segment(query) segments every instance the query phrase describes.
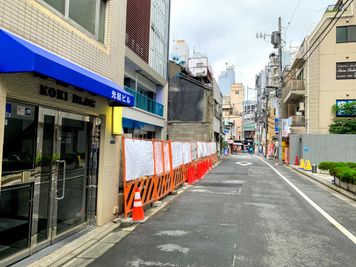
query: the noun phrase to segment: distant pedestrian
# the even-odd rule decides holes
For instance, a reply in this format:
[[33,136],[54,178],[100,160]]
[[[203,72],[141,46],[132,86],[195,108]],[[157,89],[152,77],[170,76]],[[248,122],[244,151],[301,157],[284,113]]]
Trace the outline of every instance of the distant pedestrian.
[[252,156],[253,152],[253,147],[251,146],[250,145],[249,150],[249,151]]

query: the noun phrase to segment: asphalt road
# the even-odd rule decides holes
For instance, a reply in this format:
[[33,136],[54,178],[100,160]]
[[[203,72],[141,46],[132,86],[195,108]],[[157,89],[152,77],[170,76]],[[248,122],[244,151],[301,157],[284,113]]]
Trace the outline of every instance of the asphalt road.
[[[210,174],[183,193],[164,209],[136,229],[89,266],[212,266],[216,267],[239,266],[356,266],[356,245],[337,227],[328,220],[269,166],[255,156],[233,156],[221,162]],[[270,160],[271,165],[330,216],[353,235],[356,236],[356,204],[345,199],[330,191],[325,189],[283,166],[276,165]],[[253,164],[246,166],[239,165],[235,162],[248,162]]]

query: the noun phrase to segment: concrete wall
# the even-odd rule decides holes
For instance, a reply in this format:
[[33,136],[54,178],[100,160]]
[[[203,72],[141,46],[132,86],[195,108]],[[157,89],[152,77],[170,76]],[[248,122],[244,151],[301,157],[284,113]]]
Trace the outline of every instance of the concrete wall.
[[170,140],[179,141],[195,141],[210,142],[214,141],[212,128],[211,123],[195,122],[168,122],[168,135]]
[[326,134],[304,134],[300,135],[290,135],[290,158],[292,165],[294,162],[296,154],[301,158],[310,160],[312,164],[318,164],[323,161],[335,161],[356,162],[356,135],[338,135],[334,134],[330,135]]

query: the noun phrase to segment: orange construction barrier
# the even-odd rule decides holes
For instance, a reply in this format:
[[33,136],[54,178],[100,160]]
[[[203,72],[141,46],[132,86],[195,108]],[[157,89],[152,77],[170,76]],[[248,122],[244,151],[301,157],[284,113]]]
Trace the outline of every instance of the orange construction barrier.
[[136,187],[135,192],[133,208],[132,217],[133,221],[140,221],[144,220],[144,212],[141,200],[140,191],[140,189]]

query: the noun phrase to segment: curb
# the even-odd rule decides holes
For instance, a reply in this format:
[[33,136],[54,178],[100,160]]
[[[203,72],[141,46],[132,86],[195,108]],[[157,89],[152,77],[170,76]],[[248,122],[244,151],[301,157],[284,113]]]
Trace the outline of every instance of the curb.
[[320,183],[335,191],[352,200],[356,201],[356,195],[351,192],[350,192],[325,181],[317,178],[312,175],[313,174],[306,173],[296,168],[291,167],[289,166],[285,166],[288,167],[290,169],[295,171]]

